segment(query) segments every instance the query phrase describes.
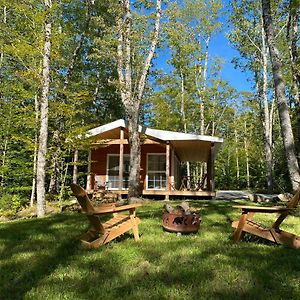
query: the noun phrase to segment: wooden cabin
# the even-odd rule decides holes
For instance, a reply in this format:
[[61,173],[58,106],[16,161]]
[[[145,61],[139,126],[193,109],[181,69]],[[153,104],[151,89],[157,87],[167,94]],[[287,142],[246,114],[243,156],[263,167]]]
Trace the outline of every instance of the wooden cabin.
[[[141,126],[139,128],[141,143],[141,160],[140,185],[141,195],[146,196],[162,196],[168,199],[171,196],[200,197],[215,197],[214,182],[214,161],[223,139],[216,137],[153,129]],[[119,194],[126,195],[128,191],[128,186],[130,151],[128,143],[128,130],[125,121],[121,119],[111,123],[92,129],[88,132],[87,136],[91,141],[91,145],[89,157],[89,173],[87,183],[87,190],[91,191],[99,189],[104,189],[113,191]],[[182,166],[184,162],[205,162],[205,175],[201,178],[194,176],[188,176],[184,171]]]

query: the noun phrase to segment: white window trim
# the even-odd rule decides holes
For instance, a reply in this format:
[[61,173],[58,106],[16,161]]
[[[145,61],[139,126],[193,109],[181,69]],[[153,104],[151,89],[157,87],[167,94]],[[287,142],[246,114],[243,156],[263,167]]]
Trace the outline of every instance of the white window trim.
[[[165,188],[163,188],[163,187],[159,189],[157,188],[149,188],[148,185],[148,174],[149,172],[148,167],[149,159],[149,155],[165,156],[166,158],[166,154],[164,153],[147,153],[146,171],[146,190],[165,190]],[[156,172],[160,172],[165,174],[166,176],[166,170],[162,171],[154,171]],[[151,174],[151,171],[150,172]]]
[[[109,167],[109,158],[115,156],[113,157],[118,157],[121,155],[119,154],[107,154],[106,163],[106,183],[110,182],[109,181],[109,177],[108,173]],[[130,155],[128,154],[123,154],[123,157],[130,157]],[[109,190],[119,190],[119,188],[109,188]],[[122,186],[122,190],[128,190],[128,188],[123,188]]]

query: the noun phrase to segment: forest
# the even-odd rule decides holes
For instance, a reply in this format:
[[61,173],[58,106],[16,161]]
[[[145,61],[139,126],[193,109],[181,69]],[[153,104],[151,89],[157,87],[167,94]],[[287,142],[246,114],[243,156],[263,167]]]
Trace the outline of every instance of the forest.
[[[38,215],[43,217],[45,201],[65,200],[70,196],[69,184],[73,181],[85,184],[87,173],[88,145],[78,138],[89,129],[123,118],[129,120],[132,135],[130,143],[132,148],[137,147],[134,133],[139,123],[152,128],[224,137],[224,142],[218,155],[215,167],[216,190],[246,189],[271,193],[278,193],[296,190],[300,181],[299,169],[300,137],[300,106],[299,91],[300,71],[298,51],[299,45],[299,0],[264,0],[260,1],[242,0],[165,0],[113,1],[77,0],[26,0],[14,1],[0,0],[0,203],[0,212],[16,212],[21,206],[37,204]],[[221,52],[217,55],[211,52],[211,44],[219,33],[224,31],[229,44],[239,54],[232,61],[236,68],[247,74],[252,87],[251,91],[238,91],[223,76],[224,59]]]

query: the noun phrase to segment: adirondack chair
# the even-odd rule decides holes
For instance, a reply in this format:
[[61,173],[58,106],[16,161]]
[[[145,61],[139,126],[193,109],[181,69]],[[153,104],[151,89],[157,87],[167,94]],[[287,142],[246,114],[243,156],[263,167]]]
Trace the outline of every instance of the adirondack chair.
[[[235,230],[233,236],[234,241],[238,242],[244,234],[246,232],[260,237],[269,240],[278,244],[284,244],[296,249],[300,249],[300,237],[288,232],[284,231],[279,228],[282,223],[292,210],[296,208],[300,198],[300,188],[292,199],[288,203],[285,207],[274,206],[272,207],[261,207],[249,206],[237,205],[232,207],[236,208],[241,209],[242,213],[239,220],[232,222],[232,226]],[[279,215],[271,227],[265,227],[261,224],[254,221],[253,217],[255,213],[278,213]]]
[[[89,248],[96,248],[109,242],[132,229],[135,241],[139,240],[138,225],[142,221],[135,215],[136,208],[141,206],[141,204],[133,204],[117,206],[116,203],[102,204],[94,207],[85,190],[80,186],[76,184],[71,184],[71,188],[74,194],[87,217],[91,226],[91,228],[85,233],[79,237],[82,243],[86,245]],[[99,217],[106,214],[113,214],[111,219],[102,224]],[[124,214],[127,210],[128,214]]]

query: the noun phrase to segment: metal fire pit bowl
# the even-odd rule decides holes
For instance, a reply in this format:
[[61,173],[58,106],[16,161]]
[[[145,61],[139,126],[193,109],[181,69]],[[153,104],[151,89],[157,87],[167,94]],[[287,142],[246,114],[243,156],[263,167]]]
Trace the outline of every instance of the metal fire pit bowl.
[[163,228],[168,231],[171,232],[190,233],[194,233],[198,232],[200,225],[201,219],[198,213],[187,214],[181,213],[183,214],[168,212],[165,211],[163,214]]

